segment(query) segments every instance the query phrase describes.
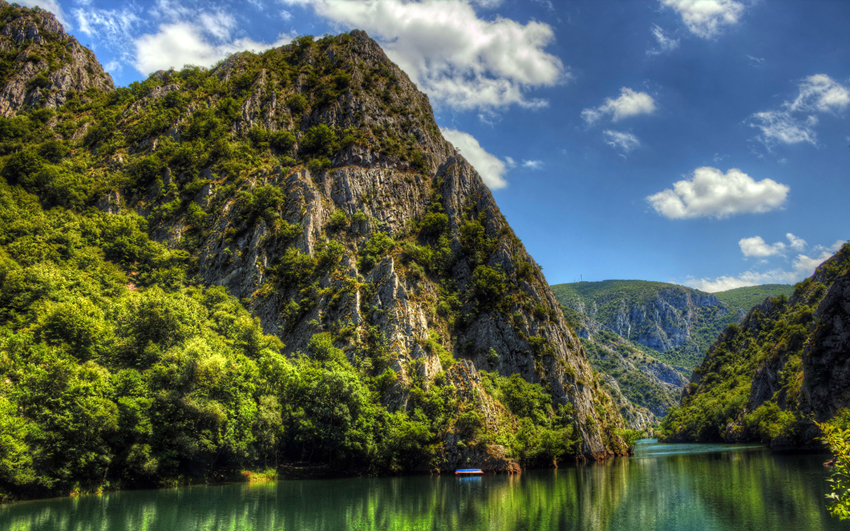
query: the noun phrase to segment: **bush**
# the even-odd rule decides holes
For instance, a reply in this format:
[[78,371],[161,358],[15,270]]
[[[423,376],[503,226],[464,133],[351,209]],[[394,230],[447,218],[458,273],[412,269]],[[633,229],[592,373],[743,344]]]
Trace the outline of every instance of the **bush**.
[[382,232],[378,232],[371,237],[365,244],[361,252],[360,269],[363,271],[368,271],[379,261],[391,251],[395,247],[396,243],[390,236]]
[[311,127],[305,134],[301,142],[301,149],[305,154],[317,157],[331,157],[338,148],[338,143],[336,134],[330,127],[323,123]]
[[328,228],[335,231],[340,230],[348,226],[349,222],[349,218],[342,209],[336,209],[330,216],[328,224]]
[[293,114],[300,114],[307,108],[308,104],[307,99],[301,94],[293,94],[287,98],[285,102]]

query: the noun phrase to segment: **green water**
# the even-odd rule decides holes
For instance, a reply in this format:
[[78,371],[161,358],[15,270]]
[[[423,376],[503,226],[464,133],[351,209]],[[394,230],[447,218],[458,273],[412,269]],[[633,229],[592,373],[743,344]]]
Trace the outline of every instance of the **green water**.
[[774,455],[757,446],[665,445],[643,441],[633,458],[580,466],[563,466],[557,470],[531,470],[519,476],[502,475],[468,478],[416,476],[395,478],[293,481],[249,485],[243,484],[128,492],[21,503],[0,506],[0,530],[87,531],[124,530],[152,531],[213,530],[386,530],[397,529],[422,530],[652,530],[825,530],[850,528],[829,516],[824,509],[825,480],[824,455]]

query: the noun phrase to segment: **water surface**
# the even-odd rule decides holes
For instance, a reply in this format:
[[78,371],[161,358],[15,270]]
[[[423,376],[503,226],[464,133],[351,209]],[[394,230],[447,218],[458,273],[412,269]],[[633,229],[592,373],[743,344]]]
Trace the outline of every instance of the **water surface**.
[[419,476],[238,484],[127,492],[20,503],[0,506],[0,529],[44,531],[99,531],[126,530],[152,531],[297,530],[301,531],[346,529],[363,530],[627,530],[716,531],[737,530],[836,530],[850,527],[829,516],[824,507],[827,471],[823,467],[826,455],[774,455],[758,446],[660,444],[647,440],[639,444],[635,456],[602,463],[562,466],[557,470],[531,470],[519,476],[504,475],[469,478]]

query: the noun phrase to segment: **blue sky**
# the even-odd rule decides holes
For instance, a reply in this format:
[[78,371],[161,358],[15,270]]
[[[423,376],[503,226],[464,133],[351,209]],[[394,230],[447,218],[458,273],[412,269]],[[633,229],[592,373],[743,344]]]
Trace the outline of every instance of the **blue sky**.
[[801,280],[848,236],[850,221],[850,2],[839,0],[599,0],[577,1],[515,0],[235,0],[227,1],[25,0],[59,13],[71,33],[93,50],[119,85],[127,85],[158,69],[187,64],[209,65],[235,51],[283,45],[297,35],[334,33],[364,28],[430,97],[441,129],[483,175],[502,211],[553,284],[576,280],[641,279],[674,282],[713,291],[746,285]]

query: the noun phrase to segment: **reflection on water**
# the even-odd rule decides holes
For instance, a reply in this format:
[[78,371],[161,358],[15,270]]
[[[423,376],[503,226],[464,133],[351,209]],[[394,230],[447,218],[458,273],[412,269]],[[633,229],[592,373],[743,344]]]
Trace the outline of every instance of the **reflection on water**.
[[97,531],[133,529],[143,531],[308,530],[331,529],[382,530],[393,529],[416,530],[452,529],[469,530],[645,530],[793,530],[846,529],[824,511],[825,477],[824,456],[778,456],[754,446],[666,445],[644,440],[633,458],[550,470],[529,471],[519,476],[489,476],[468,478],[417,476],[396,478],[295,481],[126,492],[23,503],[0,506],[0,529],[44,531]]

